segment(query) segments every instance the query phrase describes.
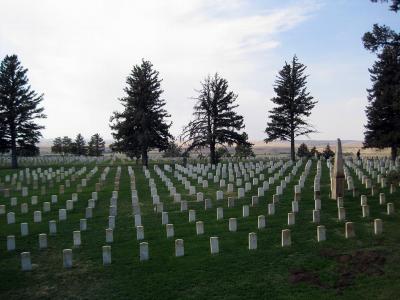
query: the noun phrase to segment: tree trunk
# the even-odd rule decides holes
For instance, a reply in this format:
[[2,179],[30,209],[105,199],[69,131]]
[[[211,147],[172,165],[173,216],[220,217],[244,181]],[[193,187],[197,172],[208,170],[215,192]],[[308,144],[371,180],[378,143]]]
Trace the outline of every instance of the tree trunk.
[[292,132],[291,135],[291,142],[290,140],[291,146],[291,159],[294,163],[295,161],[295,141],[294,132]]
[[14,169],[18,168],[17,152],[16,145],[16,136],[15,129],[13,128],[11,128],[11,167]]
[[393,161],[395,161],[397,157],[397,146],[392,146],[391,149],[391,157]]
[[216,144],[212,143],[210,145],[210,154],[211,164],[216,164],[217,162],[215,150],[215,145]]
[[148,154],[147,149],[146,149],[142,151],[142,164],[146,166],[147,168],[148,166]]

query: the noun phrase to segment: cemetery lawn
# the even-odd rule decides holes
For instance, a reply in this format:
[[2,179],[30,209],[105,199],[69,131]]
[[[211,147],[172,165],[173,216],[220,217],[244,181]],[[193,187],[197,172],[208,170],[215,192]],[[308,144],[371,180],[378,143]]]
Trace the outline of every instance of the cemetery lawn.
[[[328,198],[330,182],[326,163],[322,162],[321,193],[322,208],[320,225],[325,225],[327,232],[327,240],[318,244],[316,238],[316,224],[312,223],[312,212],[314,208],[313,187],[316,165],[314,160],[301,195],[300,211],[296,216],[296,224],[291,227],[292,246],[281,248],[281,230],[287,228],[287,213],[291,211],[291,202],[294,197],[294,187],[304,169],[304,162],[295,178],[288,185],[273,216],[268,216],[267,203],[271,203],[277,180],[259,201],[259,205],[250,209],[250,217],[242,218],[242,204],[251,204],[251,195],[257,195],[257,186],[247,193],[244,199],[236,200],[234,208],[227,208],[227,193],[224,187],[224,200],[217,202],[214,197],[219,186],[209,179],[209,187],[204,189],[192,178],[192,184],[208,198],[212,199],[213,207],[205,212],[203,202],[195,202],[197,196],[189,196],[183,185],[171,173],[165,172],[171,179],[184,200],[188,200],[188,208],[196,210],[196,219],[204,222],[205,235],[197,236],[195,223],[188,223],[188,212],[180,212],[180,204],[175,204],[166,187],[150,164],[149,169],[156,183],[159,196],[169,214],[169,223],[174,224],[175,237],[167,239],[165,228],[161,223],[161,214],[154,213],[148,181],[140,167],[133,165],[141,208],[145,239],[149,244],[150,261],[139,262],[139,242],[136,238],[127,165],[121,161],[122,168],[118,200],[118,213],[112,246],[112,265],[102,266],[102,248],[105,244],[105,230],[108,226],[109,204],[114,185],[114,179],[117,164],[110,165],[110,171],[93,212],[93,218],[87,220],[88,231],[82,231],[82,245],[78,248],[73,248],[72,232],[79,229],[79,219],[84,218],[88,200],[105,165],[99,165],[99,170],[81,193],[66,221],[58,222],[58,208],[65,208],[65,203],[76,190],[76,180],[51,208],[51,212],[43,213],[42,223],[33,223],[33,211],[42,209],[42,203],[50,200],[51,194],[58,194],[58,183],[43,196],[39,196],[39,205],[30,206],[30,199],[23,201],[20,193],[13,192],[18,198],[18,206],[11,208],[7,205],[7,211],[16,211],[16,223],[7,225],[5,214],[0,216],[0,299],[333,299],[400,299],[400,189],[391,195],[388,188],[379,190],[386,194],[386,202],[394,202],[396,213],[390,216],[386,215],[386,205],[379,205],[379,192],[374,196],[368,196],[370,218],[362,218],[360,202],[360,195],[353,199],[351,191],[345,197],[346,219],[355,223],[356,237],[352,239],[344,239],[344,222],[337,222],[337,203]],[[48,248],[43,251],[38,249],[38,233],[48,233],[48,220],[57,220],[57,235],[48,236]],[[20,252],[30,251],[33,268],[30,272],[21,272]],[[73,269],[63,269],[62,249],[73,249]],[[211,255],[209,241],[210,236],[219,236],[220,254]],[[174,242],[177,237],[184,240],[185,256],[176,258]],[[249,232],[257,232],[258,250],[248,251],[248,236]],[[376,217],[383,220],[383,234],[378,236],[373,235],[373,221]],[[6,251],[7,235],[16,235],[16,251]],[[230,217],[238,217],[238,231],[234,233],[228,231],[228,221]],[[260,230],[256,229],[258,215],[266,215],[267,228]],[[20,237],[20,222],[29,222],[29,236]],[[224,220],[216,221],[216,207],[224,206]],[[29,202],[29,213],[23,215],[19,212],[21,202]],[[362,194],[367,193],[353,172],[354,183]],[[3,181],[6,174],[13,174],[13,170],[0,170],[0,176]],[[9,200],[0,195],[0,204],[9,204]],[[88,172],[95,165],[87,165]],[[270,177],[265,169],[266,180]]]

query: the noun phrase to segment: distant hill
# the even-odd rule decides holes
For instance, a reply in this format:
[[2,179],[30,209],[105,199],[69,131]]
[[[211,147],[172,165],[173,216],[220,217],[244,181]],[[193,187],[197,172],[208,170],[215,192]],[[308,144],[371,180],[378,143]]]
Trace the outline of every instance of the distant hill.
[[[254,144],[253,148],[255,153],[259,155],[264,154],[270,154],[289,153],[290,149],[290,142],[286,141],[277,141],[266,144],[264,141],[250,141]],[[361,154],[368,155],[389,155],[389,150],[366,149],[362,149],[362,141],[352,140],[342,140],[343,151],[349,153],[355,153],[361,148]],[[335,152],[336,145],[336,140],[296,140],[295,146],[298,147],[301,143],[305,143],[309,148],[316,147],[318,151],[322,151],[328,143]],[[40,149],[42,154],[50,153],[50,150],[54,139],[42,139],[39,144]],[[107,148],[113,141],[111,140],[105,140]],[[234,147],[229,147],[230,152],[234,152]],[[152,151],[153,154],[157,153],[157,151]],[[206,153],[207,151],[203,151]]]

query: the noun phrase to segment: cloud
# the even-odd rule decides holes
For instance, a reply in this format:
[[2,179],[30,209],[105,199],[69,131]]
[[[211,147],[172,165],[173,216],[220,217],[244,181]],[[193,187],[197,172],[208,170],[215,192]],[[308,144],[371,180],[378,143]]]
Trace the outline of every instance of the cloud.
[[[164,80],[162,85],[168,109],[174,122],[172,130],[176,135],[190,118],[194,102],[188,98],[194,95],[194,89],[199,88],[199,82],[209,73],[219,72],[230,81],[232,89],[239,94],[240,112],[244,114],[250,136],[258,134],[259,126],[253,120],[262,116],[265,121],[263,94],[265,87],[251,88],[246,84],[251,84],[249,78],[261,76],[272,77],[272,73],[259,74],[260,63],[257,59],[257,53],[267,53],[280,46],[279,34],[294,28],[309,18],[319,6],[318,1],[301,1],[296,4],[268,10],[261,10],[253,6],[251,1],[229,0],[212,0],[130,1],[126,0],[110,1],[89,0],[85,1],[57,1],[3,0],[0,15],[0,54],[17,53],[25,66],[30,69],[28,75],[35,90],[46,93],[44,104],[48,118],[44,123],[46,127],[44,134],[47,138],[63,135],[75,135],[79,132],[88,137],[98,131],[108,138],[110,134],[108,120],[112,112],[121,108],[116,98],[123,96],[125,79],[134,64],[140,63],[141,58],[150,59]],[[242,94],[247,100],[240,99]]]

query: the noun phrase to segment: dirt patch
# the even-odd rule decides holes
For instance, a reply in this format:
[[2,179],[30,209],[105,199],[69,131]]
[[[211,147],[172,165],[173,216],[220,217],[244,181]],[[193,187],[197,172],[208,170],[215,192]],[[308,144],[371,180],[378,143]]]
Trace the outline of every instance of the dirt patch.
[[384,274],[384,267],[386,260],[384,253],[379,251],[357,251],[350,254],[345,254],[337,255],[336,258],[338,265],[337,271],[339,275],[339,277],[335,284],[334,288],[340,292],[346,288],[354,284],[355,279],[358,275],[362,274],[370,276],[380,276]]
[[325,258],[334,260],[337,264],[335,274],[331,274],[338,279],[336,279],[333,284],[323,283],[317,272],[303,269],[290,270],[289,282],[293,284],[303,283],[307,283],[311,285],[326,289],[334,289],[340,294],[347,288],[353,285],[358,275],[376,276],[380,276],[384,274],[384,266],[386,262],[385,252],[373,250],[360,250],[355,252],[343,254],[338,253],[336,249],[324,249],[320,251],[319,255]]
[[307,283],[316,286],[323,288],[329,288],[329,287],[322,283],[320,278],[319,275],[311,271],[308,271],[304,269],[300,269],[296,270],[291,270],[290,273],[289,278],[289,282],[293,284],[303,283]]

